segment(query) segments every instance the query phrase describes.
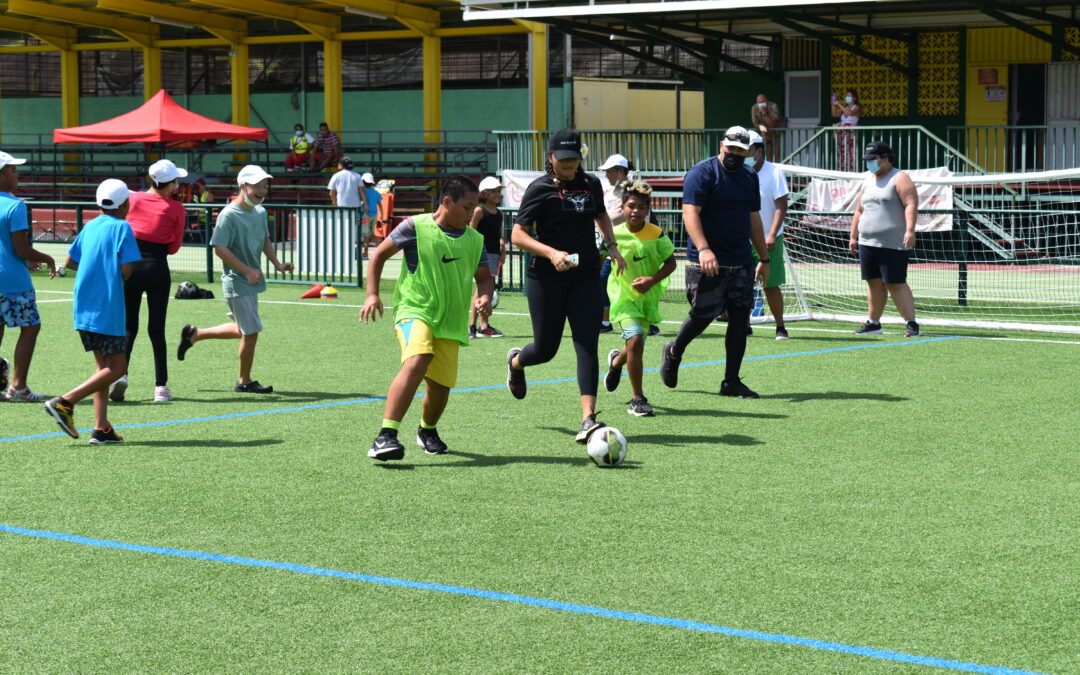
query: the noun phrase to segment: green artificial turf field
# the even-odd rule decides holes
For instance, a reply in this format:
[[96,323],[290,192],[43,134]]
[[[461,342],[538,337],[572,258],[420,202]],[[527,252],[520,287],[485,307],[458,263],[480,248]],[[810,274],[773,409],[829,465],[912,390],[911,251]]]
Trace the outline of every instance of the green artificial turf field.
[[[277,390],[266,396],[234,393],[236,342],[201,342],[169,369],[173,403],[153,404],[153,363],[144,331],[136,345],[127,402],[110,405],[110,417],[126,441],[97,447],[63,436],[39,404],[0,404],[0,670],[188,672],[721,672],[725,673],[1044,672],[1080,672],[1078,397],[1080,339],[1053,334],[955,334],[937,328],[910,340],[894,325],[886,335],[855,337],[847,324],[791,323],[792,340],[778,343],[765,325],[750,340],[742,375],[759,400],[719,399],[724,327],[717,323],[688,349],[675,391],[647,371],[644,390],[658,412],[654,419],[626,415],[629,383],[599,397],[600,418],[627,434],[630,452],[623,467],[600,471],[571,439],[581,420],[569,337],[554,362],[528,369],[529,397],[517,402],[505,391],[505,353],[531,338],[524,298],[505,293],[493,321],[508,337],[477,340],[462,352],[458,386],[439,429],[452,454],[427,457],[414,443],[419,401],[402,423],[406,459],[381,465],[365,456],[382,419],[382,398],[400,362],[390,319],[362,327],[355,319],[363,291],[345,286],[338,301],[299,301],[303,286],[272,285],[260,304],[266,330],[259,340],[253,376]],[[29,381],[33,389],[56,396],[85,379],[94,367],[71,326],[71,280],[34,276],[44,323]],[[221,299],[170,302],[168,337],[172,356],[181,324],[212,325],[227,320]],[[648,340],[645,366],[653,369],[686,310],[683,302],[664,304],[664,336]],[[10,360],[18,331],[7,329],[0,354]],[[93,420],[88,400],[75,408],[80,429]],[[620,342],[617,335],[602,335],[601,358]]]

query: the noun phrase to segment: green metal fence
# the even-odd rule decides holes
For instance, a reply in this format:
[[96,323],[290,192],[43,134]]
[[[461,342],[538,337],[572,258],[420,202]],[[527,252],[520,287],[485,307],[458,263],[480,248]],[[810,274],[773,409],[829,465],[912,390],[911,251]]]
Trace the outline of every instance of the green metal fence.
[[962,150],[972,161],[990,172],[1020,172],[1069,169],[1080,166],[1080,125],[1040,125],[1036,126],[980,126],[948,127],[947,138],[950,145]]

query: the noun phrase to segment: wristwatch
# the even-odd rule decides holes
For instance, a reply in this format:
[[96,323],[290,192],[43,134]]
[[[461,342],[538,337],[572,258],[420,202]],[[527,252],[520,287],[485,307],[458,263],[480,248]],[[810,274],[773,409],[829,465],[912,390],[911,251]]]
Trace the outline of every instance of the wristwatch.
[[617,243],[614,239],[609,241],[605,240],[604,243],[604,247],[607,248],[617,245]]

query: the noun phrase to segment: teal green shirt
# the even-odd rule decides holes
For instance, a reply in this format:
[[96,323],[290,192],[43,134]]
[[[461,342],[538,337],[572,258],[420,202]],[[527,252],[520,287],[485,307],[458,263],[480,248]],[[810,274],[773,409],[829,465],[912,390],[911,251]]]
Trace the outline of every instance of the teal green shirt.
[[[249,210],[231,203],[220,211],[210,242],[211,246],[222,246],[227,248],[244,264],[255,269],[261,269],[261,254],[264,243],[268,236],[267,213],[261,205]],[[248,283],[243,273],[225,264],[222,279],[223,294],[225,298],[259,294],[266,289],[265,279],[255,286]]]

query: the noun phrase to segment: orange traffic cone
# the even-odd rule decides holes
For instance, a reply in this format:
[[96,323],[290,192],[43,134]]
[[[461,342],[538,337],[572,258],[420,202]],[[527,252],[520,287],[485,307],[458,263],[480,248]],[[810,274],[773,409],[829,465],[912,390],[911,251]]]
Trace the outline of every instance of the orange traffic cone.
[[301,299],[306,299],[319,298],[322,290],[325,287],[321,284],[314,284],[311,288],[300,296]]

